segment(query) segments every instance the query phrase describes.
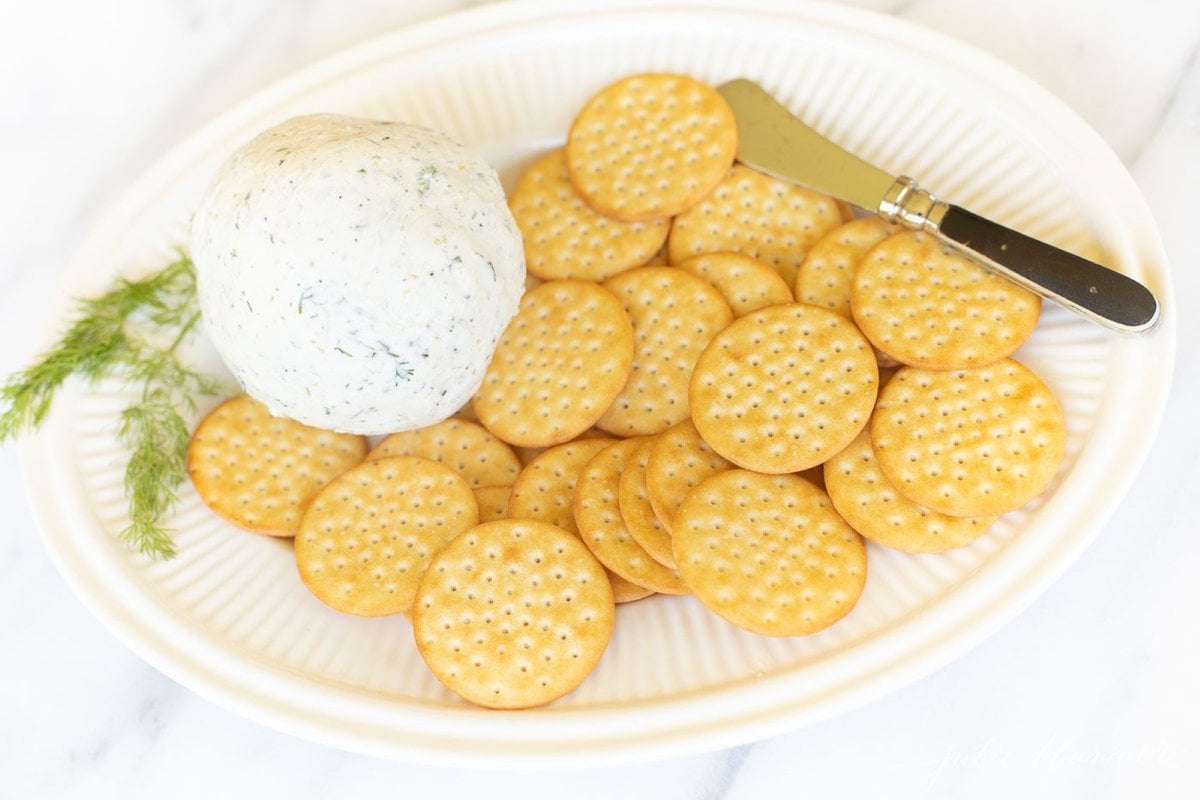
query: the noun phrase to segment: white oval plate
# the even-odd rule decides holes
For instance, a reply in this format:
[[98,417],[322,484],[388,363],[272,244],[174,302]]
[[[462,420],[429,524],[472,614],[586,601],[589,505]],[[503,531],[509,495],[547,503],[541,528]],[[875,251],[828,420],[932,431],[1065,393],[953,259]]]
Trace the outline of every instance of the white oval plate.
[[[970,547],[945,555],[911,556],[871,547],[868,587],[855,611],[829,630],[806,638],[768,639],[735,630],[689,598],[656,597],[619,609],[615,638],[597,670],[577,691],[546,709],[493,713],[467,705],[442,689],[421,663],[405,619],[357,619],[325,609],[301,586],[286,542],[239,533],[213,517],[186,485],[176,519],[179,558],[155,564],[131,553],[114,538],[124,525],[123,455],[112,439],[117,414],[128,398],[119,386],[73,387],[57,403],[42,433],[23,446],[30,492],[50,550],[64,575],[99,618],[154,666],[213,701],[282,730],[350,750],[433,762],[560,765],[647,759],[732,745],[826,718],[914,680],[959,655],[1025,606],[1067,567],[1109,517],[1144,458],[1160,420],[1173,364],[1174,320],[1165,257],[1150,215],[1128,173],[1094,132],[1038,86],[988,56],[907,23],[854,10],[794,3],[693,2],[658,8],[594,0],[553,11],[536,2],[486,7],[388,35],[307,69],[233,110],[184,143],[129,191],[95,233],[68,271],[63,297],[101,290],[115,273],[159,266],[184,239],[189,214],[214,169],[233,148],[267,125],[301,112],[330,111],[418,122],[445,130],[489,157],[509,182],[536,154],[562,140],[574,112],[594,90],[620,75],[649,69],[682,71],[714,83],[742,75],[760,80],[821,131],[884,168],[916,176],[937,194],[1058,244],[1095,255],[1150,285],[1164,302],[1164,323],[1153,338],[1120,339],[1050,306],[1033,338],[1017,355],[1045,378],[1066,407],[1069,431],[1066,462],[1049,492]],[[69,310],[64,299],[52,316],[57,327]]]

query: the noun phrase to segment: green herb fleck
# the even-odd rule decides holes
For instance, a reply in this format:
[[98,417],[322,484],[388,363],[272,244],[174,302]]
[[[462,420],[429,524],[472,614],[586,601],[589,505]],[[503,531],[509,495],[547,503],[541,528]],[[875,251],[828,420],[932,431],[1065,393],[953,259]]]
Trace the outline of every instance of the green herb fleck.
[[418,174],[416,181],[419,193],[422,197],[430,188],[432,178],[438,174],[437,168],[431,164],[421,168]]

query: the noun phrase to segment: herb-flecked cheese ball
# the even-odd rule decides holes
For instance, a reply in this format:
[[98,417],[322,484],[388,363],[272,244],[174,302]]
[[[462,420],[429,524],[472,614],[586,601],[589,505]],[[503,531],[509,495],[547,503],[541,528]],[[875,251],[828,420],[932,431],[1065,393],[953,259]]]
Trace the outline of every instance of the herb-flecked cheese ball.
[[348,433],[375,434],[418,428],[447,418],[477,390],[499,337],[518,307],[525,280],[523,246],[496,173],[482,158],[441,133],[412,125],[321,114],[293,118],[259,134],[225,162],[201,202],[192,224],[191,243],[204,325],[221,356],[248,393],[275,413],[314,426]]

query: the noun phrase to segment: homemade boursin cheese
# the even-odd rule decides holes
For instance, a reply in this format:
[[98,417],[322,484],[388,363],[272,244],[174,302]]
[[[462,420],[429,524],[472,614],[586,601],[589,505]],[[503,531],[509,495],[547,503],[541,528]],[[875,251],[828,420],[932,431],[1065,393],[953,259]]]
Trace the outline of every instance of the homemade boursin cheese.
[[292,118],[260,134],[234,154],[220,170],[194,216],[191,241],[203,317],[212,341],[245,390],[277,413],[323,429],[373,435],[421,427],[444,419],[465,403],[478,388],[497,341],[518,306],[525,279],[522,243],[496,173],[483,159],[441,133],[411,125],[323,114]]

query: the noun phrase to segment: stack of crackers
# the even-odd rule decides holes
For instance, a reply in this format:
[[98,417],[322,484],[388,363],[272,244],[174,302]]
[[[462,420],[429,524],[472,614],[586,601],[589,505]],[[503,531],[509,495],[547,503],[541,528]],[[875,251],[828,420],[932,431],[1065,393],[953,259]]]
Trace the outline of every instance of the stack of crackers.
[[574,689],[597,664],[613,631],[616,604],[656,594],[690,594],[732,624],[766,636],[797,636],[824,629],[849,613],[865,588],[869,541],[910,553],[939,552],[967,544],[1046,489],[1063,459],[1066,426],[1058,403],[1035,373],[1009,357],[1035,329],[1039,298],[942,248],[934,239],[854,214],[832,199],[734,164],[737,125],[716,91],[686,76],[646,73],[603,88],[578,114],[564,146],[532,164],[509,199],[524,238],[531,285],[501,340],[470,409],[430,428],[393,434],[368,451],[366,440],[276,419],[249,397],[234,398],[205,418],[194,435],[188,466],[202,498],[221,515],[249,530],[294,537],[298,573],[314,595],[339,612],[372,616],[406,614],[425,662],[444,685],[474,703],[503,709],[542,705]]

